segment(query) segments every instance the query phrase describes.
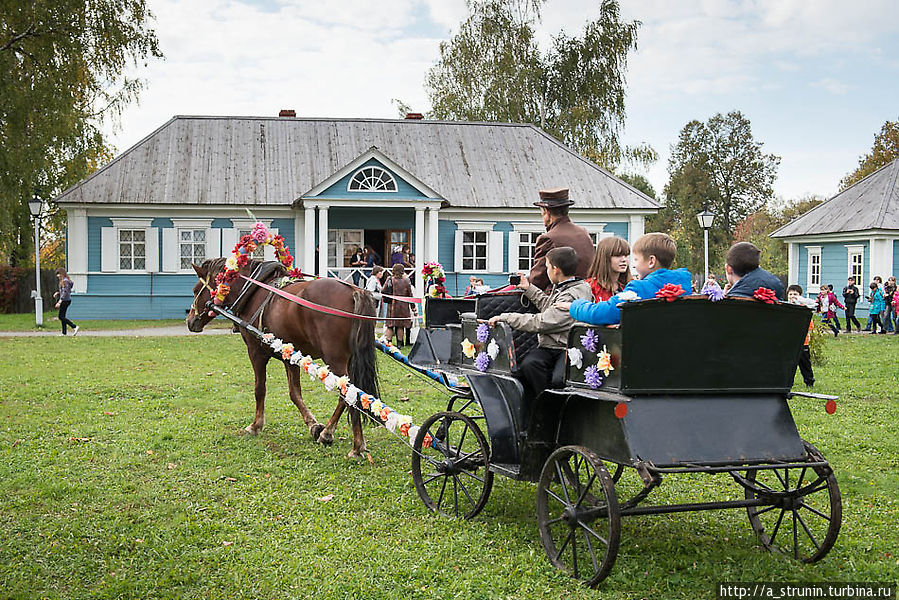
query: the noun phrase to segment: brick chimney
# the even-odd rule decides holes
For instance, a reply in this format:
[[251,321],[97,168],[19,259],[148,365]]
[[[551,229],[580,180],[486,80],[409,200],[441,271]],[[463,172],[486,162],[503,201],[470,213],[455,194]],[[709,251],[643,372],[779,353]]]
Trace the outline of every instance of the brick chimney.
[[412,112],[405,114],[405,119],[408,120],[422,120],[424,117],[422,113]]
[[296,111],[293,109],[282,109],[279,113],[278,117],[296,117]]

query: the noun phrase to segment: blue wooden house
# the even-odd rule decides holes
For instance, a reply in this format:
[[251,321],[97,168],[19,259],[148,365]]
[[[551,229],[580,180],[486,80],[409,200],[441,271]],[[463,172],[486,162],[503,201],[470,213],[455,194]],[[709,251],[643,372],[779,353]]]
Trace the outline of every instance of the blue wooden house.
[[540,188],[568,186],[575,201],[570,216],[597,238],[616,234],[632,241],[643,233],[645,216],[659,210],[657,202],[580,156],[535,126],[524,124],[429,121],[420,119],[328,119],[296,118],[287,110],[278,118],[177,116],[54,200],[67,214],[67,267],[75,283],[75,297],[69,314],[74,318],[183,318],[196,280],[190,264],[229,253],[241,235],[251,230],[254,215],[285,238],[299,268],[349,279],[353,272],[348,260],[355,248],[368,245],[386,259],[395,245],[408,245],[418,265],[435,259],[445,266],[448,292],[461,295],[472,273],[482,277],[489,286],[505,281],[507,272],[530,268],[535,238],[544,230],[538,209],[532,205]]
[[[821,284],[832,284],[837,297],[842,300],[841,291],[850,276],[854,276],[863,295],[868,293],[867,285],[878,275],[885,282],[899,268],[899,158],[828,200],[805,213],[771,234],[789,245],[789,282],[801,285],[808,295],[817,295]],[[867,313],[868,303],[863,301],[858,306],[862,315]]]

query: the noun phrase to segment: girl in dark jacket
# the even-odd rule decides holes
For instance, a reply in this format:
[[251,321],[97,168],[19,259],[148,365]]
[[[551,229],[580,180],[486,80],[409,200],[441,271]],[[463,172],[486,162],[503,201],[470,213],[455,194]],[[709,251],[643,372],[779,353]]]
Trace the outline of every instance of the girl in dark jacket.
[[80,328],[66,317],[66,313],[68,308],[71,303],[71,294],[73,286],[73,282],[67,274],[66,270],[59,267],[56,271],[59,287],[59,291],[54,293],[54,298],[58,299],[55,307],[59,309],[58,317],[61,323],[63,336],[67,335],[67,325],[73,329],[72,335],[76,337]]

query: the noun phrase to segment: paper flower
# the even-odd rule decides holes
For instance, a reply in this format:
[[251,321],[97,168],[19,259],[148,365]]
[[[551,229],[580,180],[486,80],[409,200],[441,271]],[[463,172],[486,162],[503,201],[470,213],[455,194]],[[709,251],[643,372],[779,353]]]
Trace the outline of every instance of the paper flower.
[[753,298],[768,304],[773,304],[777,302],[776,294],[773,290],[763,287],[759,287],[753,294]]
[[401,422],[399,426],[399,430],[401,434],[405,436],[409,436],[409,432],[411,428],[411,423],[407,422]]
[[384,406],[380,411],[379,415],[382,421],[387,421],[387,420],[390,416],[394,412],[390,407]]
[[433,440],[432,436],[430,434],[426,434],[423,439],[422,448],[430,448],[432,444]]
[[463,354],[468,358],[473,358],[475,354],[476,350],[475,346],[470,341],[467,337],[461,342]]
[[480,352],[477,356],[475,360],[475,366],[479,371],[484,372],[487,370],[491,363],[491,359],[489,355],[485,352]]
[[499,353],[500,349],[498,345],[495,340],[491,340],[487,348],[487,353],[491,360],[495,360]]
[[588,329],[585,335],[582,335],[580,338],[581,342],[585,349],[591,352],[596,352],[598,339],[598,336],[594,330]]
[[639,300],[640,298],[638,294],[632,290],[627,290],[617,294],[617,300],[620,302],[626,302]]
[[603,346],[603,350],[598,354],[597,359],[597,369],[603,371],[606,377],[608,375],[610,370],[615,370],[611,364],[611,355],[607,351],[606,346]]
[[266,226],[261,222],[256,222],[252,231],[250,235],[257,243],[264,243],[269,238],[269,233]]
[[655,296],[670,302],[675,300],[686,293],[684,289],[680,285],[668,283],[656,292]]
[[360,390],[350,383],[346,388],[346,390],[344,393],[344,401],[350,406],[354,406],[358,402],[358,398]]
[[420,429],[418,426],[411,425],[407,430],[407,434],[410,440],[415,440],[417,437],[418,433]]
[[330,371],[327,366],[323,365],[318,370],[317,375],[319,379],[323,382],[325,382],[326,378],[330,375]]
[[280,352],[284,344],[283,340],[280,339],[280,338],[276,338],[270,342],[270,345],[275,353]]
[[568,357],[570,364],[576,368],[580,369],[582,366],[583,357],[583,353],[577,348],[569,348],[568,351]]
[[337,378],[336,385],[340,390],[342,394],[346,395],[348,388],[349,384],[349,380],[347,376],[342,376]]
[[233,254],[226,259],[225,268],[232,271],[238,269],[237,259],[238,258]]
[[281,348],[281,353],[282,359],[286,360],[290,359],[294,352],[294,346],[290,343],[285,343]]
[[711,301],[716,302],[724,298],[725,295],[722,289],[717,282],[708,281],[700,291],[700,294],[706,295]]
[[249,257],[246,253],[245,249],[241,247],[242,253],[236,258],[237,266],[240,267],[246,266],[249,262]]
[[360,402],[364,409],[369,409],[371,405],[373,399],[369,394],[362,393],[360,396]]
[[585,381],[591,389],[598,389],[602,383],[603,378],[599,371],[597,367],[590,365],[584,372]]
[[308,372],[308,369],[313,360],[310,356],[306,355],[300,359],[299,365],[304,372]]
[[476,332],[476,337],[477,341],[482,343],[486,342],[489,338],[490,332],[489,326],[485,323],[482,323],[478,325]]
[[[328,391],[333,391],[337,387],[338,377],[332,373],[328,373],[322,380],[325,387]],[[321,371],[319,375],[321,376]]]

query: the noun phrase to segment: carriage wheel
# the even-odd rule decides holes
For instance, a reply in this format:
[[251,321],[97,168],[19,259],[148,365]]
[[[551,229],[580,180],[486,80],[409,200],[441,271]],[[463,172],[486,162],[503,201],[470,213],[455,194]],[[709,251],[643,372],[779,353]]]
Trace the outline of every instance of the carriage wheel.
[[[841,496],[835,476],[829,466],[760,470],[747,472],[746,478],[755,489],[746,488],[745,495],[746,499],[767,498],[771,500],[771,505],[747,508],[749,519],[762,544],[771,551],[778,551],[808,563],[816,562],[825,556],[835,543],[841,526],[842,514]],[[823,456],[813,445],[803,441],[809,461],[825,461]]]
[[608,575],[616,559],[620,535],[620,512],[612,479],[599,457],[589,449],[579,446],[565,446],[553,452],[544,465],[537,487],[537,517],[540,536],[548,558],[553,565],[590,586],[595,586]]
[[[420,497],[427,507],[438,513],[470,519],[477,515],[487,502],[493,483],[493,474],[489,469],[489,448],[485,436],[470,417],[456,412],[441,412],[430,417],[423,423],[413,444],[412,465],[413,481]],[[423,449],[425,437],[430,436],[432,445]]]

